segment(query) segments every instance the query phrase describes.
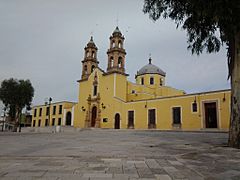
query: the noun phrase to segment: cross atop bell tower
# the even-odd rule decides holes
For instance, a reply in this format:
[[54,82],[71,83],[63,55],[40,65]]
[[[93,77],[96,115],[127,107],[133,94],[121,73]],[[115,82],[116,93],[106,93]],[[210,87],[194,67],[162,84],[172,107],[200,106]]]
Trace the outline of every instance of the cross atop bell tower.
[[125,39],[118,27],[118,25],[110,37],[110,47],[107,52],[108,58],[108,63],[107,72],[109,73],[116,72],[125,74],[125,58],[126,52],[124,48],[123,49],[124,39]]
[[88,45],[84,48],[85,52],[84,59],[82,62],[82,79],[87,79],[89,75],[93,72],[94,68],[98,67],[98,63],[99,63],[97,59],[97,51],[98,49],[95,44],[93,40],[93,38],[91,35],[90,41],[86,44]]

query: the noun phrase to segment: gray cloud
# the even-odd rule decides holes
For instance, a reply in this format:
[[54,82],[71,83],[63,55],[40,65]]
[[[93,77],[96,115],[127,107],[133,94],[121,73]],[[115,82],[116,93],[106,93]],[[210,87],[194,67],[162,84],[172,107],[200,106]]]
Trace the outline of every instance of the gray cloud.
[[130,75],[129,80],[134,81],[134,76],[137,70],[148,62],[149,53],[152,53],[153,63],[167,72],[167,84],[173,87],[185,90],[189,93],[203,91],[229,88],[229,83],[227,79],[226,51],[224,48],[220,53],[208,55],[194,56],[187,50],[186,37],[186,32],[180,30],[176,30],[175,24],[168,20],[160,20],[156,22],[152,22],[142,11],[143,1],[135,0],[130,1],[104,0],[100,1],[94,0],[85,1],[81,0],[14,0],[8,1],[4,0],[0,0],[0,60],[1,64],[0,69],[0,81],[7,78],[13,77],[17,78],[30,79],[35,89],[35,95],[33,104],[44,103],[44,98],[51,96],[56,101],[64,100],[77,101],[78,91],[78,85],[76,81],[80,78],[81,72],[81,61],[83,57],[84,48],[89,39],[92,31],[95,43],[98,47],[98,58],[100,62],[100,66],[106,70],[107,58],[106,52],[109,45],[109,37],[117,24],[116,19],[119,18],[119,26],[126,39],[125,46],[127,52],[126,61],[126,67],[127,71]]

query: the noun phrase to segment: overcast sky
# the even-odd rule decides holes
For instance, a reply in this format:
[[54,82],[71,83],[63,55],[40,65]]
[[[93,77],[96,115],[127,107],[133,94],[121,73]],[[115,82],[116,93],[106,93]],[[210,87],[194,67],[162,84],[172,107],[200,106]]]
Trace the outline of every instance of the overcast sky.
[[43,104],[46,97],[53,97],[53,102],[66,100],[71,101],[77,101],[78,95],[78,81],[81,75],[81,60],[83,60],[84,48],[93,33],[94,41],[98,48],[98,58],[101,68],[106,69],[107,61],[107,56],[106,52],[109,46],[109,37],[117,24],[125,38],[125,48],[127,53],[126,60],[126,72],[130,74],[129,80],[135,82],[134,76],[141,67],[148,63],[149,53],[153,59],[152,63],[158,66],[167,73],[166,78],[167,85],[184,90],[188,93],[224,89],[229,88],[229,81],[227,81],[226,49],[224,47],[218,54],[202,54],[201,56],[191,55],[191,52],[187,50],[187,43],[186,32],[180,29],[176,29],[176,25],[170,20],[161,20],[154,22],[146,15],[142,12],[143,4],[143,0],[63,0],[0,0],[0,81],[11,78],[24,79],[30,79],[34,87],[35,93],[33,105]]

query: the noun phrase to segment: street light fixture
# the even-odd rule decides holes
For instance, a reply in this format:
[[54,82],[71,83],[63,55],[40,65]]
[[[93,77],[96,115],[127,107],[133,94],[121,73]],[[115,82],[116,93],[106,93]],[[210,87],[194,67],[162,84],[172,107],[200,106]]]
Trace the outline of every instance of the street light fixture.
[[48,113],[48,121],[47,126],[51,125],[50,124],[50,116],[51,112],[50,114],[51,111],[50,110],[52,99],[50,96],[49,99],[48,97],[46,101],[45,99],[45,105],[47,106],[48,104],[48,110],[49,108]]

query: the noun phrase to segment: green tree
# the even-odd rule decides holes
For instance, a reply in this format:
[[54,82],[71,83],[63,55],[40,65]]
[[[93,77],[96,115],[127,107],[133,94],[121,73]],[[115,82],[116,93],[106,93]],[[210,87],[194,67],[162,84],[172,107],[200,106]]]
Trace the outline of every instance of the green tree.
[[[27,109],[30,105],[32,101],[32,99],[34,95],[34,89],[31,84],[30,80],[19,80],[11,78],[12,79],[5,80],[1,83],[0,92],[0,98],[5,106],[9,108],[9,114],[12,119],[14,119],[15,123],[14,131],[17,131],[17,126],[19,125],[20,127],[20,119],[22,110],[25,106]],[[21,130],[19,127],[19,131]]]
[[188,41],[188,47],[193,53],[200,54],[205,50],[209,53],[218,52],[223,44],[227,46],[227,58],[229,73],[228,78],[231,78],[231,113],[228,145],[232,147],[240,148],[240,0],[214,0],[210,1],[192,0],[144,0],[143,12],[148,13],[151,19],[155,21],[162,17],[171,19],[176,23],[177,27],[181,26],[181,28],[187,31]]

